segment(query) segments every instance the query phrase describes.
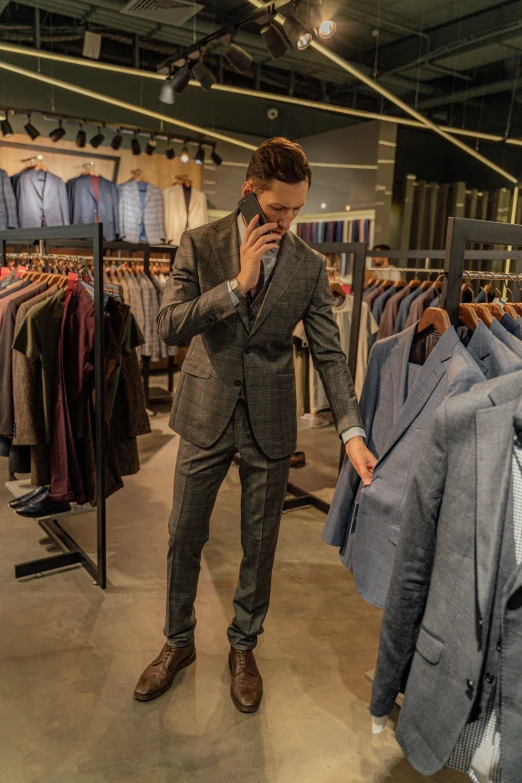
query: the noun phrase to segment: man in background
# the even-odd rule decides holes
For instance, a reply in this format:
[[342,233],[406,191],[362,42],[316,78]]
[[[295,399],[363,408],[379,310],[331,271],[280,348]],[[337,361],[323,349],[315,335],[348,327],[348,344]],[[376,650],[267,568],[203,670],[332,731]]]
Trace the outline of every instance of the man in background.
[[[401,279],[401,274],[390,262],[388,257],[377,256],[373,256],[371,264],[369,277],[376,279],[390,280],[397,281]],[[378,244],[373,249],[373,251],[387,251],[391,250],[390,246],[386,244]]]

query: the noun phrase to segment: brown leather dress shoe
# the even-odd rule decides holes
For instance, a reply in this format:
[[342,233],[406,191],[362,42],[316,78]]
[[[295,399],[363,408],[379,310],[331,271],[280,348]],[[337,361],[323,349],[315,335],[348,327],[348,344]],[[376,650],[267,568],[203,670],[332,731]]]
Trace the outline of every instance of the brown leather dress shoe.
[[188,647],[178,648],[171,646],[166,643],[159,655],[144,671],[141,676],[134,692],[134,699],[145,701],[152,700],[160,696],[170,688],[177,673],[194,662],[196,658],[196,652],[194,643]]
[[246,713],[253,713],[257,711],[260,705],[263,693],[263,685],[261,676],[257,667],[253,651],[241,651],[231,648],[229,656],[229,666],[232,677],[231,694],[233,703],[239,711]]

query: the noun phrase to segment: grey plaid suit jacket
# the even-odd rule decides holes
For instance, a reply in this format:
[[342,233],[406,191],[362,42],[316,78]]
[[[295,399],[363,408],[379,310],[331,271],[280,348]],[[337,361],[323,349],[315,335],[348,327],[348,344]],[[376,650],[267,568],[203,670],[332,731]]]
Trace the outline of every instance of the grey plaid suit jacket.
[[[140,243],[140,228],[142,217],[142,210],[138,183],[134,180],[130,180],[118,186],[118,198],[119,212],[120,234],[123,240],[133,243]],[[163,195],[161,190],[148,182],[145,200],[145,207],[143,215],[145,231],[148,244],[157,245],[163,243],[165,239]]]
[[522,340],[511,333],[495,319],[489,331],[521,361],[522,361]]
[[[323,541],[341,549],[341,561],[354,574],[357,591],[362,598],[383,609],[390,582],[402,517],[405,512],[405,494],[411,480],[411,475],[422,449],[427,429],[436,410],[446,397],[462,393],[484,380],[484,376],[461,343],[453,326],[443,334],[424,364],[420,374],[409,395],[407,391],[408,363],[416,324],[399,334],[377,342],[371,352],[367,375],[361,399],[361,411],[370,450],[378,459],[370,486],[362,490],[360,479],[347,459],[344,463],[323,532]],[[359,503],[355,528],[350,524],[356,503]]]
[[[406,499],[393,576],[383,618],[378,662],[374,678],[371,713],[376,716],[388,715],[400,690],[406,690],[395,737],[415,768],[425,775],[434,775],[446,763],[470,715],[480,685],[489,644],[497,645],[498,639],[488,640],[490,625],[496,627],[494,597],[504,521],[507,517],[515,414],[520,411],[522,400],[522,371],[478,385],[467,394],[445,402],[436,413],[426,440],[426,446],[414,471]],[[522,649],[522,569],[519,565],[498,602],[501,608],[501,682],[497,681],[501,702],[501,763],[503,783],[520,783],[522,767],[522,712]]]
[[19,227],[17,212],[17,208],[14,191],[9,177],[3,169],[0,169],[0,229],[17,228]]
[[159,336],[169,345],[179,345],[192,338],[173,403],[170,426],[184,438],[200,448],[210,448],[220,437],[229,421],[242,390],[247,402],[250,420],[256,441],[269,459],[281,459],[292,453],[296,443],[296,396],[292,333],[298,322],[303,319],[313,360],[326,390],[339,435],[348,428],[362,424],[352,381],[340,343],[338,327],[332,314],[332,302],[324,259],[291,232],[287,232],[281,243],[278,259],[261,308],[253,321],[245,300],[235,309],[225,283],[240,272],[239,238],[236,214],[184,233],[176,255],[174,268],[167,281],[158,318]]
[[[487,380],[522,369],[521,361],[513,351],[506,347],[481,320],[475,329],[466,349],[472,355]],[[495,322],[492,326],[495,331]]]

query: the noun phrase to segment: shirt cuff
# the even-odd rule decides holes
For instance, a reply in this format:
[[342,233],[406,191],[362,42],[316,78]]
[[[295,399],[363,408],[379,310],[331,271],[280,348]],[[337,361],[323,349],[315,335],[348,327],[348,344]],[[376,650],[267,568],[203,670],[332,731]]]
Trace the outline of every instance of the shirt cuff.
[[235,293],[233,292],[231,287],[230,280],[227,280],[227,287],[230,298],[234,306],[237,307],[239,304],[239,300]]
[[352,427],[343,431],[341,434],[342,439],[345,444],[350,440],[355,437],[361,437],[366,438],[365,430],[360,427]]

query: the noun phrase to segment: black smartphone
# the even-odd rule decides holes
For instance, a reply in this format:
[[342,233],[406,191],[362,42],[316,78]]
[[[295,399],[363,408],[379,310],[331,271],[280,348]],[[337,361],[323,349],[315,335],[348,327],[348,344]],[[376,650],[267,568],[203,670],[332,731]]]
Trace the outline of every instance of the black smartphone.
[[260,206],[256,196],[254,193],[250,192],[247,196],[243,198],[239,201],[238,206],[242,214],[247,225],[248,225],[255,216],[259,214],[259,219],[256,228],[267,223],[268,222]]

